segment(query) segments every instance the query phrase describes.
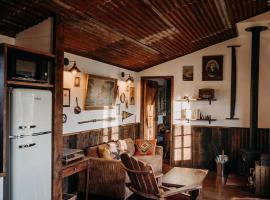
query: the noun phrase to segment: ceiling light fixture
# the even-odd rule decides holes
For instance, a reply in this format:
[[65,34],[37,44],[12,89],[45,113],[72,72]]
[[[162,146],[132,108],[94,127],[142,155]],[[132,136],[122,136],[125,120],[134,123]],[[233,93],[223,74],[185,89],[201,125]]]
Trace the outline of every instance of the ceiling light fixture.
[[126,80],[127,83],[129,84],[134,82],[134,79],[130,74],[125,74],[125,72],[121,72],[121,77],[123,78],[127,75],[128,75],[128,78]]
[[70,62],[73,62],[74,63],[72,67],[69,69],[67,70],[70,72],[74,75],[75,75],[80,72],[81,72],[77,66],[76,63],[76,61],[69,61],[69,59],[68,58],[64,58],[64,65],[67,66],[68,66]]

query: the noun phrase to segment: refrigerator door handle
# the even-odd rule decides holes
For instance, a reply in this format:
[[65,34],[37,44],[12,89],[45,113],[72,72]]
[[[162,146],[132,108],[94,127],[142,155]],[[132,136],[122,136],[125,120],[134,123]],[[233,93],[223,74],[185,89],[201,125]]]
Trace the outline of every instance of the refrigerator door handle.
[[36,125],[29,125],[27,126],[19,126],[19,129],[24,129],[22,130],[26,129],[29,129],[36,128]]
[[36,143],[28,143],[30,144],[19,145],[19,147],[20,149],[32,147],[36,145]]
[[9,136],[9,139],[18,139],[30,136],[32,135],[15,135],[13,136]]

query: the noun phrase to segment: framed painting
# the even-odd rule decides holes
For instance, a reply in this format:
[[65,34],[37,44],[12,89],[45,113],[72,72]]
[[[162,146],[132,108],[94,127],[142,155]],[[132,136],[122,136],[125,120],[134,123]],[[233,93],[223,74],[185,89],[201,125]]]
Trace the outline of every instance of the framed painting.
[[183,72],[182,70],[183,74],[183,81],[193,81],[193,73],[194,69],[193,71],[193,66],[183,66]]
[[99,76],[88,74],[86,84],[86,94],[84,102],[84,109],[87,110],[112,109],[115,105],[116,96],[117,90],[117,79],[113,79],[113,78]]
[[74,80],[74,87],[80,87],[80,77],[75,77]]
[[129,104],[131,105],[135,105],[135,88],[134,87],[130,87],[129,92]]
[[70,89],[68,88],[63,88],[63,107],[70,107]]
[[223,79],[223,55],[216,55],[212,56],[203,56],[202,76],[202,80],[205,81],[222,81]]

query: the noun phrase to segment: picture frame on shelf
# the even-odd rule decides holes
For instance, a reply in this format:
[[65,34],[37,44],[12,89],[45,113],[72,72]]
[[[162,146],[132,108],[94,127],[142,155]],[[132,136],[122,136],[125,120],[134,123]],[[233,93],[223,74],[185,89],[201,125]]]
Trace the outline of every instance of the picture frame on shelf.
[[193,81],[194,69],[194,67],[192,66],[183,66],[182,71],[182,80],[185,81]]
[[70,107],[70,89],[68,88],[63,88],[63,107]]
[[223,55],[215,55],[211,56],[203,56],[202,59],[202,80],[205,81],[222,81],[223,79]]

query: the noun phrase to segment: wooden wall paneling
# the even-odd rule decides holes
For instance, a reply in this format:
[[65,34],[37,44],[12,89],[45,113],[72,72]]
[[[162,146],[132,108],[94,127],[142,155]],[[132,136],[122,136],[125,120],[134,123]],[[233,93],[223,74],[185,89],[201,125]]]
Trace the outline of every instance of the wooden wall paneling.
[[[174,154],[172,158],[172,164],[175,166],[182,166],[198,168],[207,168],[215,171],[215,157],[224,148],[225,154],[229,156],[230,167],[232,171],[237,172],[238,168],[239,156],[239,150],[243,148],[248,148],[249,140],[249,128],[239,128],[217,127],[207,127],[191,126],[192,138],[192,149],[191,162],[182,160],[181,155],[181,145],[183,142],[181,138],[183,130],[183,126],[177,125],[173,125],[173,138],[172,142],[173,150]],[[259,129],[257,137],[257,146],[258,150],[262,153],[270,153],[270,129]]]
[[84,149],[88,147],[93,146],[111,141],[116,141],[120,139],[130,138],[134,139],[138,138],[139,132],[139,123],[134,124],[130,123],[132,124],[127,124],[118,126],[110,127],[103,128],[90,130],[63,135],[63,146],[69,148],[73,148]]
[[101,142],[99,143],[105,143],[109,141],[109,137],[111,134],[112,128],[106,128],[102,129],[99,141]]
[[62,117],[63,109],[62,104],[63,106],[63,74],[64,68],[63,70],[64,63],[63,65],[64,53],[64,45],[63,22],[60,16],[55,16],[54,19],[54,43],[53,41],[54,47],[54,52],[56,56],[56,63],[54,73],[54,78],[53,101],[53,129],[52,136],[53,156],[52,154],[53,160],[53,164],[52,169],[53,173],[52,182],[52,200],[62,200],[62,156],[63,136]]
[[112,127],[111,135],[110,133],[109,136],[108,140],[110,141],[114,140],[118,140],[120,137],[120,127],[118,126],[114,126],[116,127]]
[[90,146],[95,146],[93,145],[99,144],[100,137],[101,131],[100,129],[94,129],[96,130],[85,131],[81,132],[78,136],[77,134],[76,143],[76,148],[81,149],[83,149]]

